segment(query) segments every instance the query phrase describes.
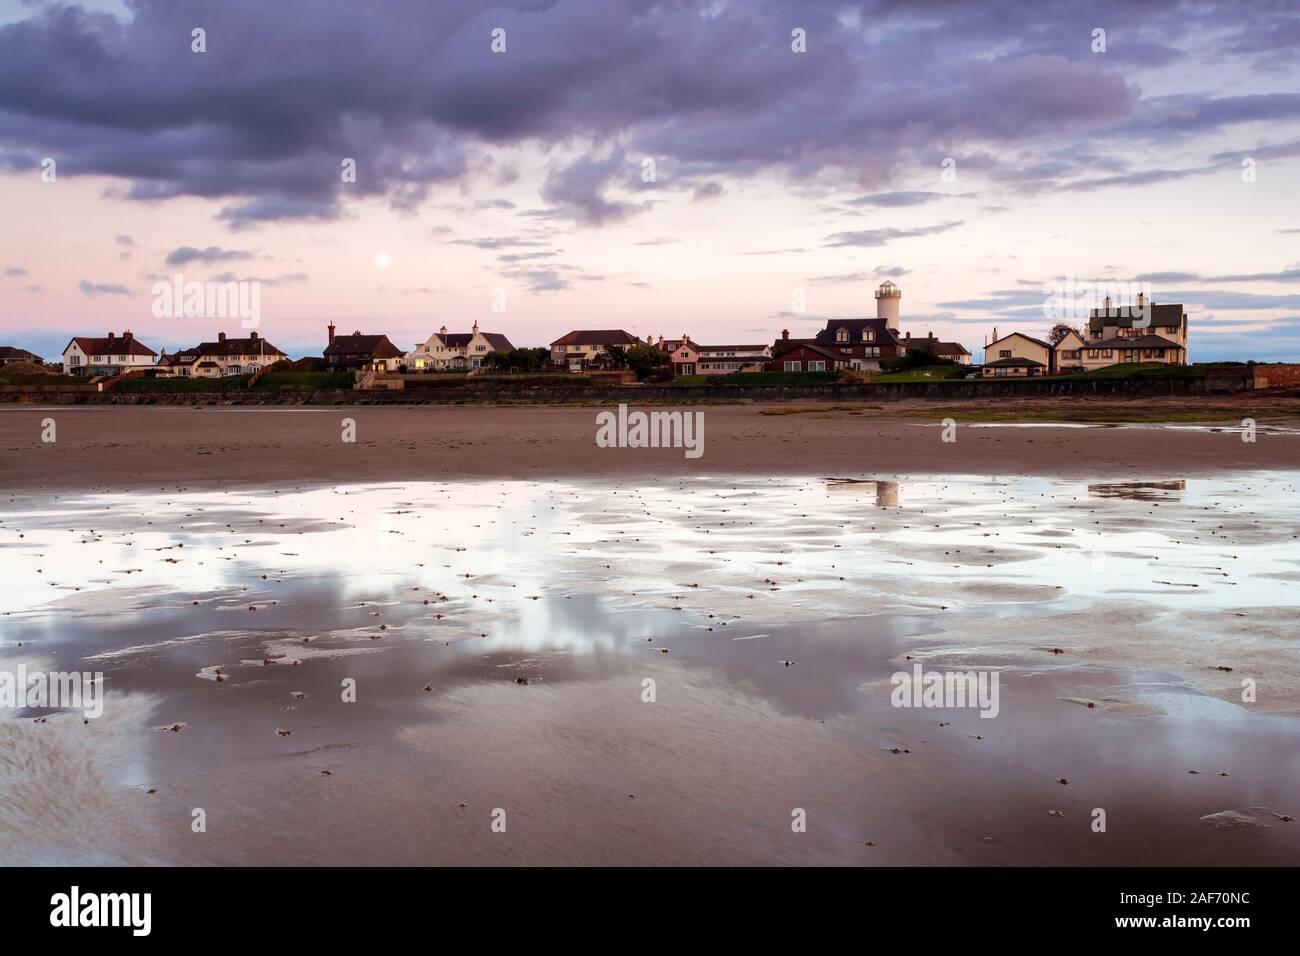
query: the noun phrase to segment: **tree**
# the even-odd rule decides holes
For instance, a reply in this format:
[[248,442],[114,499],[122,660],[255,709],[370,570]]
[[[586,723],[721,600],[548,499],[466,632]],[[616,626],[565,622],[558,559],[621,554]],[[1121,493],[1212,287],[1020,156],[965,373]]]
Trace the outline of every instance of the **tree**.
[[658,349],[646,344],[637,343],[628,347],[625,352],[627,366],[636,372],[638,379],[644,379],[649,377],[657,370],[667,365],[667,357]]
[[1058,322],[1050,329],[1048,337],[1049,343],[1054,346],[1058,345],[1068,334],[1072,332],[1079,336],[1080,339],[1087,340],[1079,329],[1064,322]]

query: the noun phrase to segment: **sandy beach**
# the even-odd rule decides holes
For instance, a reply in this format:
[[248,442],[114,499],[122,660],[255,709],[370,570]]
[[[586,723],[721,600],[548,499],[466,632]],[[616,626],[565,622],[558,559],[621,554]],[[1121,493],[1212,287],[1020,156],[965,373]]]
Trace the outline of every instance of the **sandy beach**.
[[[291,410],[106,408],[0,410],[4,500],[0,504],[0,663],[104,674],[104,716],[35,708],[0,719],[0,859],[23,864],[451,864],[1282,865],[1300,860],[1294,741],[1300,733],[1300,590],[1297,434],[1278,410],[1261,410],[1258,442],[1242,442],[1239,424],[958,423],[956,443],[941,443],[935,416],[886,417],[878,409],[707,407],[705,456],[688,462],[678,449],[596,449],[593,408],[380,408]],[[891,678],[916,667],[998,674],[1002,694],[995,720],[969,708],[896,708]],[[356,418],[358,443],[339,442],[339,416]],[[40,446],[41,419],[53,416],[59,440]]]
[[[246,486],[356,481],[442,480],[460,478],[598,478],[635,475],[806,474],[868,477],[879,474],[1057,475],[1082,478],[1180,476],[1300,466],[1300,399],[1260,393],[1201,400],[1147,398],[1123,401],[856,405],[799,404],[695,406],[704,415],[705,449],[700,459],[688,459],[675,449],[604,449],[595,445],[597,407],[535,406],[272,407],[0,406],[0,490],[37,489]],[[1258,441],[1242,442],[1241,421],[1249,417],[1259,423]],[[942,442],[939,423],[949,416],[957,422],[956,442]],[[342,442],[344,418],[356,422],[355,443]],[[41,441],[45,419],[55,420],[57,441]]]

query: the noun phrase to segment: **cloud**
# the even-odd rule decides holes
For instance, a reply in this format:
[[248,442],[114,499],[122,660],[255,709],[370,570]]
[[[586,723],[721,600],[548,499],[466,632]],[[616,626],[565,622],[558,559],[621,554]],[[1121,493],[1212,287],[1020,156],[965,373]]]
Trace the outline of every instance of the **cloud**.
[[18,267],[7,267],[0,274],[6,277],[19,277],[29,275],[29,271],[24,268]]
[[539,240],[522,237],[508,237],[489,237],[470,239],[461,239],[449,240],[451,244],[472,246],[481,249],[494,250],[508,248],[545,246],[545,242]]
[[823,243],[824,247],[836,247],[853,246],[868,247],[883,246],[894,240],[942,233],[963,225],[964,221],[958,220],[929,226],[904,229],[889,227],[877,229],[839,232],[826,237]]
[[182,266],[195,262],[206,264],[212,264],[229,261],[248,260],[254,258],[254,254],[247,251],[226,249],[215,246],[209,246],[204,249],[188,246],[183,246],[175,249],[166,257],[165,264],[171,266]]
[[[949,5],[931,16],[887,4],[873,13],[870,32],[845,21],[837,5],[775,0],[757,4],[716,4],[706,17],[678,0],[510,0],[488,7],[469,1],[385,3],[382,16],[366,15],[343,3],[313,8],[310,37],[301,41],[301,12],[289,5],[243,0],[203,6],[210,52],[197,57],[183,41],[193,26],[195,4],[165,0],[133,0],[122,18],[61,4],[33,5],[27,17],[0,27],[0,166],[30,169],[54,144],[61,176],[109,176],[125,199],[154,202],[190,197],[224,201],[216,217],[236,231],[271,222],[333,222],[357,199],[380,199],[399,211],[414,212],[438,185],[462,183],[485,170],[503,183],[518,175],[511,160],[489,170],[483,158],[494,151],[536,145],[552,158],[542,193],[556,213],[593,226],[624,220],[651,205],[616,194],[641,185],[622,176],[625,157],[654,157],[681,182],[703,181],[691,197],[708,198],[734,178],[775,170],[796,180],[820,176],[874,190],[885,188],[900,168],[930,154],[984,156],[996,166],[1011,146],[1036,144],[1134,119],[1139,96],[1128,55],[1154,65],[1181,55],[1174,38],[1221,34],[1222,15],[1194,4],[1106,5],[1095,16],[1125,24],[1107,57],[1092,56],[1078,40],[1092,22],[1072,0],[1043,0],[1032,20]],[[1173,125],[1187,107],[1209,124],[1240,114],[1262,117],[1293,109],[1287,94],[1168,103],[1164,121]],[[815,54],[795,56],[788,47],[792,17],[817,38]],[[508,54],[495,56],[484,38],[500,25],[511,38]],[[344,183],[340,174],[344,159],[356,160],[357,179]],[[877,203],[908,203],[907,194],[879,191]],[[1263,29],[1284,18],[1270,11],[1258,15]],[[238,37],[237,53],[220,38]]]
[[137,244],[131,236],[126,234],[119,234],[115,236],[115,242],[119,245],[129,247],[135,247]]
[[81,292],[88,297],[95,297],[101,295],[117,295],[128,296],[133,295],[126,286],[118,284],[92,283],[88,280],[80,280],[79,287]]
[[850,206],[871,206],[891,208],[916,206],[945,198],[951,198],[950,194],[933,191],[893,191],[861,196],[847,201]]

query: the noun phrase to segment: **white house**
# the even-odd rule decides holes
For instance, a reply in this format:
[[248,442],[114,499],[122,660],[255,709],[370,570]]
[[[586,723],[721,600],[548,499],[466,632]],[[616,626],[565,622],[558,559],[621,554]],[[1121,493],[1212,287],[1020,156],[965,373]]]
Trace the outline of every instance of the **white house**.
[[120,337],[110,331],[105,338],[74,337],[63,351],[64,373],[91,376],[120,374],[124,372],[153,366],[158,354],[136,339],[131,331],[127,330]]
[[406,355],[407,368],[412,370],[467,369],[480,368],[487,353],[494,351],[508,351],[514,348],[504,334],[481,332],[476,321],[470,333],[449,333],[446,326],[442,327],[427,340]]

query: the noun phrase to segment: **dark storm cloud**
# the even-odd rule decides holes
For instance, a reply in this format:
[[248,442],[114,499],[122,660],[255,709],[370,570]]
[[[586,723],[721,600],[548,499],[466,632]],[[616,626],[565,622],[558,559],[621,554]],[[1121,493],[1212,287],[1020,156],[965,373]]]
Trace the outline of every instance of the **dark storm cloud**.
[[[898,176],[955,155],[966,170],[1014,169],[1009,147],[1051,149],[1112,128],[1149,136],[1300,116],[1300,95],[1160,97],[1137,118],[1137,70],[1170,62],[1198,44],[1236,45],[1240,57],[1260,35],[1286,36],[1287,10],[1253,10],[1251,30],[1224,35],[1222,12],[1209,5],[1159,0],[1145,4],[1043,0],[1028,17],[1018,4],[910,4],[777,0],[708,5],[678,0],[518,0],[490,6],[467,0],[292,4],[247,0],[132,0],[126,21],[61,5],[34,8],[30,19],[0,26],[0,167],[31,170],[45,154],[58,158],[60,175],[98,174],[121,179],[120,195],[142,201],[194,196],[227,200],[218,218],[236,231],[275,221],[333,222],[354,197],[381,197],[398,210],[415,211],[439,184],[458,182],[478,169],[485,147],[535,144],[567,154],[593,143],[596,152],[567,160],[551,152],[543,193],[551,208],[527,213],[597,225],[622,220],[651,206],[635,163],[652,156],[697,198],[707,198],[726,178],[774,168],[798,180],[822,175],[877,192],[878,205],[906,205],[923,192],[888,191]],[[1090,53],[1089,35],[1096,24],[1112,24],[1106,55]],[[207,53],[190,52],[190,30],[200,23],[207,32]],[[808,31],[809,53],[790,51],[792,24]],[[507,52],[493,54],[489,36],[496,26],[507,30]],[[343,160],[356,160],[356,182],[342,182]],[[1257,48],[1265,60],[1281,48],[1271,42]]]

